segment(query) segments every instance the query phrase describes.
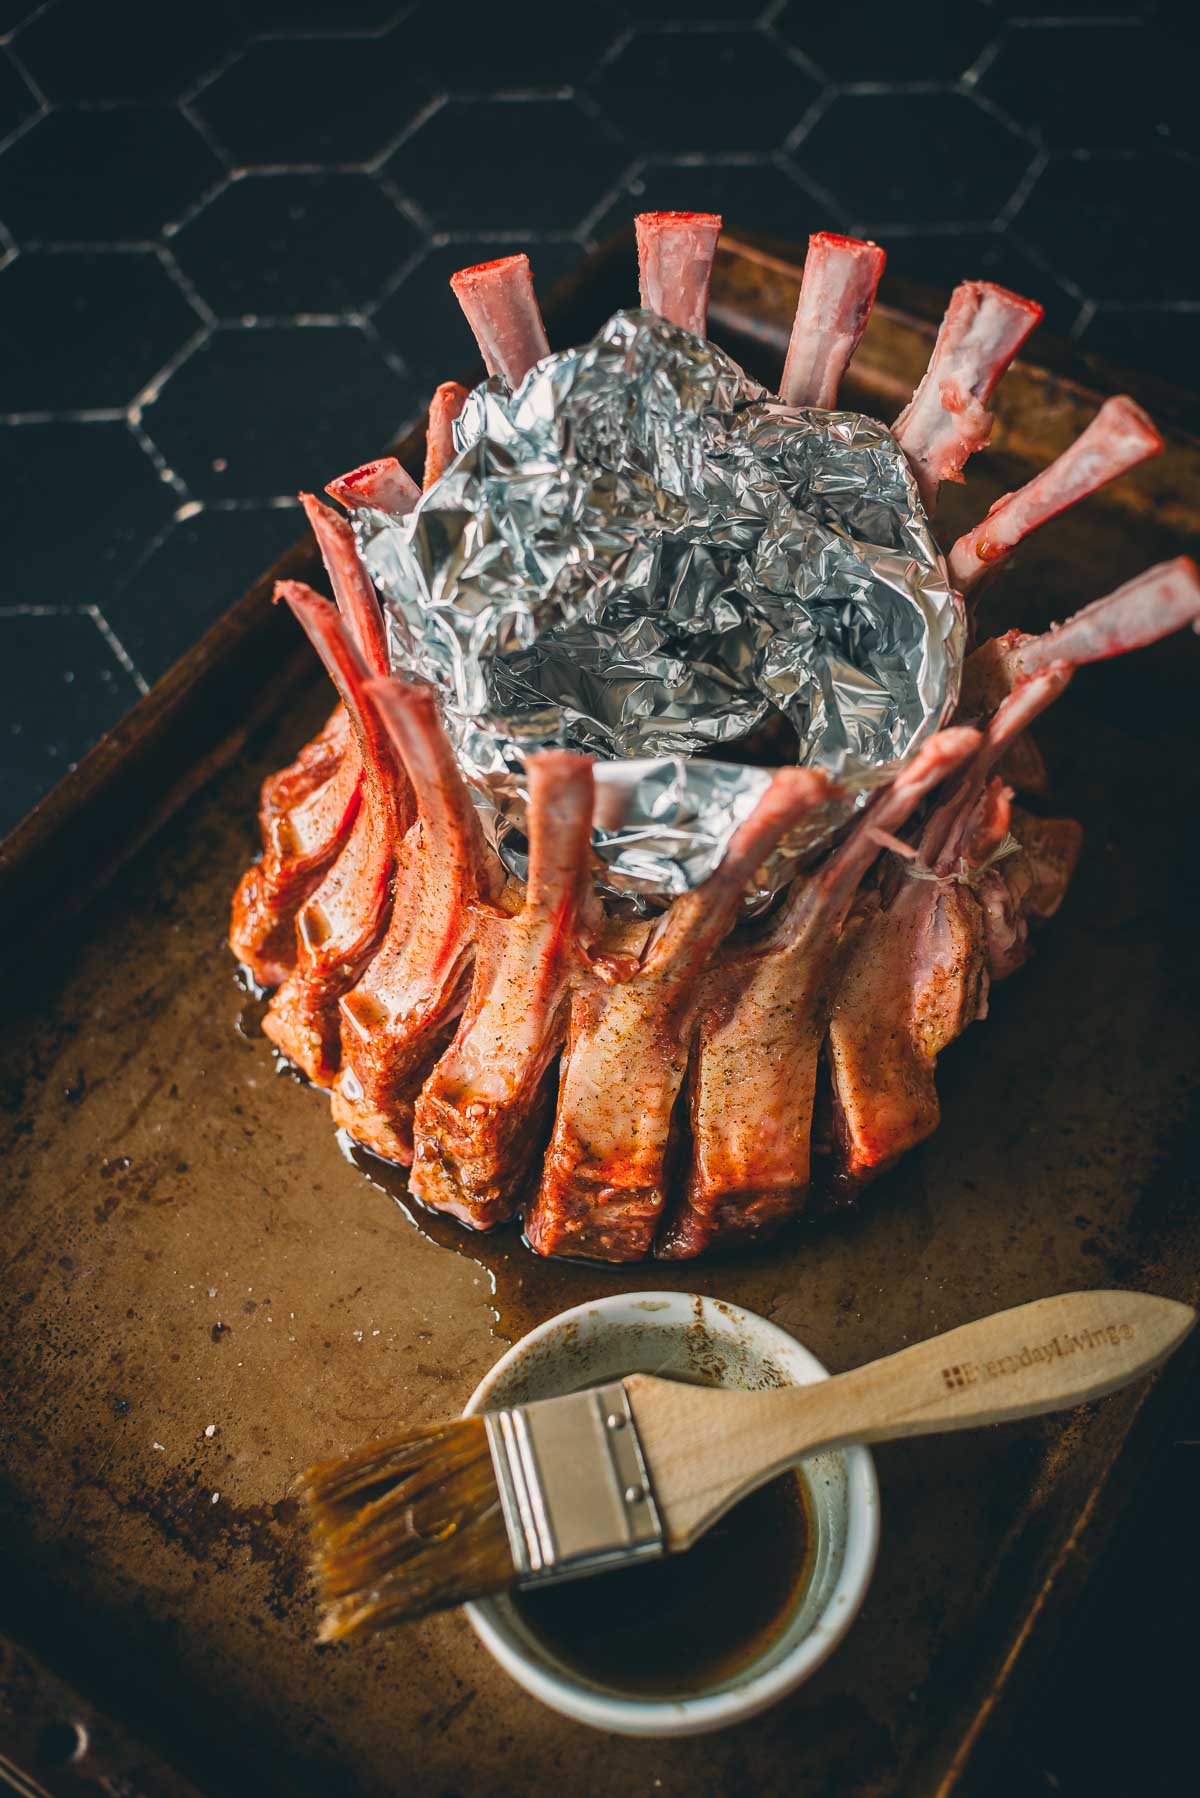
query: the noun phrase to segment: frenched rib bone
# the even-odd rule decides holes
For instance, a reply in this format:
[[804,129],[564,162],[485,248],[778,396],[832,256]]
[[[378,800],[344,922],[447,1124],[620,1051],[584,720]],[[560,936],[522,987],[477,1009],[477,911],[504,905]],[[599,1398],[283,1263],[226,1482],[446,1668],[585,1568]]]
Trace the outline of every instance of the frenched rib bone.
[[718,870],[699,888],[674,900],[631,977],[611,984],[594,977],[574,995],[553,1132],[534,1206],[525,1221],[529,1241],[541,1253],[632,1261],[648,1254],[665,1205],[678,1098],[686,1072],[693,1030],[711,960],[734,923],[745,889],[782,837],[828,797],[829,784],[824,774],[793,768],[779,772],[749,818],[735,832]]
[[455,382],[445,382],[438,386],[430,402],[428,417],[423,485],[427,489],[439,479],[455,456],[452,425],[458,417],[468,396],[466,388]]
[[956,542],[947,560],[954,586],[965,595],[971,593],[991,569],[1037,528],[1162,449],[1162,440],[1148,415],[1128,396],[1118,396],[1108,399],[1074,443],[1024,487],[997,500],[983,520]]
[[1020,674],[1031,673],[1059,660],[1076,667],[1148,646],[1185,627],[1200,628],[1200,573],[1191,557],[1181,556],[1151,568],[1037,637],[1015,630],[983,643],[965,662],[958,715],[966,719],[993,713]]
[[417,1091],[449,1039],[466,997],[474,948],[475,907],[490,885],[478,817],[445,734],[434,689],[395,678],[370,682],[368,690],[401,758],[415,796],[417,814],[398,850],[391,918],[385,935],[360,981],[340,1000],[342,1064],[332,1095],[333,1119],[363,1145],[388,1159],[409,1162],[412,1154],[412,1114]]
[[[360,804],[361,758],[344,708],[339,705],[321,733],[291,766],[265,782],[259,807],[263,857],[245,873],[233,900],[230,941],[235,953],[261,986],[279,986],[296,963],[295,915],[333,861],[352,829]],[[382,617],[372,585],[359,560],[350,526],[307,493],[300,497],[317,542],[341,613],[368,670],[385,672],[388,658]]]
[[520,253],[463,269],[451,277],[450,285],[471,327],[489,375],[499,374],[513,390],[536,363],[549,353],[549,346],[533,286],[529,257]]
[[319,652],[346,707],[362,767],[361,801],[350,831],[333,864],[296,915],[297,964],[275,994],[262,1027],[286,1057],[318,1085],[330,1085],[340,1063],[338,999],[358,980],[378,943],[386,923],[390,882],[397,845],[411,818],[407,782],[400,775],[373,706],[366,693],[367,671],[334,607],[302,582],[278,584],[277,595],[287,602]]
[[712,268],[722,225],[721,215],[686,212],[651,212],[638,215],[635,221],[641,305],[700,338],[706,336],[708,302]]
[[926,373],[909,403],[892,428],[913,469],[926,511],[932,514],[941,482],[958,479],[969,456],[987,444],[994,419],[985,408],[1001,376],[1042,316],[1043,307],[990,282],[971,281],[956,287],[941,325]]
[[278,987],[296,963],[295,915],[348,836],[360,803],[360,763],[344,707],[338,705],[320,734],[302,749],[296,761],[264,782],[258,811],[263,855],[245,871],[233,898],[230,941],[234,954],[261,987]]
[[590,840],[595,796],[590,760],[552,749],[529,757],[529,879],[522,907],[511,917],[495,912],[479,920],[472,990],[458,1032],[423,1088],[416,1106],[412,1190],[421,1201],[484,1230],[512,1216],[522,1201],[530,1170],[544,1142],[544,1119],[552,1098],[552,1068],[566,1033],[570,981],[583,960],[582,923],[590,885]]
[[389,664],[382,613],[371,581],[359,557],[352,529],[348,522],[320,503],[312,494],[302,492],[299,497],[320,551],[339,611],[347,626],[365,667],[373,675],[386,674]]
[[974,730],[951,729],[934,736],[875,801],[842,844],[809,878],[800,877],[785,909],[759,945],[728,958],[706,996],[690,1084],[692,1159],[683,1204],[665,1229],[657,1252],[666,1259],[689,1258],[714,1245],[762,1237],[802,1209],[809,1185],[813,1103],[834,978],[840,965],[842,931],[861,882],[879,853],[876,832],[900,829],[926,794],[978,747],[979,735]]
[[368,462],[328,483],[325,491],[348,509],[369,506],[392,516],[405,516],[412,511],[420,497],[420,488],[395,457],[385,457]]
[[783,373],[780,396],[785,405],[831,409],[836,406],[840,383],[866,328],[886,259],[885,252],[873,243],[829,233],[819,233],[810,237],[797,307]]

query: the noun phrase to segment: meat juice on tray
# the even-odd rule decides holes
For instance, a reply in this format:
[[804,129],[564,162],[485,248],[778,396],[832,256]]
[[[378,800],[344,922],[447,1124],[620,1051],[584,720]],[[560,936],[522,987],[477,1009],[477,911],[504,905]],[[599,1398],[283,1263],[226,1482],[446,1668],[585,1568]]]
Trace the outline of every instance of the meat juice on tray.
[[479,342],[489,378],[471,393],[448,382],[433,397],[424,490],[386,457],[329,483],[350,520],[303,496],[337,604],[292,581],[279,587],[331,674],[340,702],[321,734],[262,789],[263,852],[236,893],[230,943],[256,981],[275,990],[261,1026],[288,1060],[330,1095],[335,1124],[366,1150],[406,1169],[410,1196],[478,1231],[518,1218],[538,1254],[598,1261],[676,1260],[766,1240],[813,1201],[854,1195],[938,1127],[937,1056],[986,1010],[990,983],[1016,970],[1063,899],[1082,846],[1078,824],[1049,815],[1046,772],[1028,729],[1083,664],[1152,642],[1200,618],[1200,579],[1187,557],[1159,565],[1037,638],[1015,631],[973,647],[973,606],[983,583],[1033,529],[1162,447],[1152,423],[1130,398],[1109,399],[1074,445],[942,554],[931,529],[939,491],[989,439],[991,393],[1040,316],[1039,306],[986,282],[966,281],[953,293],[924,378],[892,427],[836,407],[838,386],[866,325],[885,258],[876,246],[822,233],[811,240],[779,395],[768,394],[706,338],[707,293],[721,221],[708,214],[648,214],[637,220],[642,308],[616,314],[587,346],[551,354],[524,256],[466,269],[451,282]]

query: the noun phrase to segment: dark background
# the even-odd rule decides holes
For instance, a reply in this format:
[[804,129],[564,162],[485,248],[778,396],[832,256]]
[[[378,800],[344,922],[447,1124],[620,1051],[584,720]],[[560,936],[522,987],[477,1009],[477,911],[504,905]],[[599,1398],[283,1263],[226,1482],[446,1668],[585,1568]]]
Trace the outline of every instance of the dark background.
[[[797,241],[823,226],[877,237],[890,252],[889,271],[945,291],[963,276],[990,276],[1042,300],[1048,330],[1106,358],[1196,389],[1200,278],[1194,246],[1198,163],[1194,10],[1096,0],[957,0],[954,5],[644,0],[637,6],[372,0],[207,0],[186,9],[163,0],[0,0],[0,832],[15,822],[300,532],[294,495],[374,453],[420,414],[435,383],[472,369],[475,350],[444,283],[456,266],[528,247],[542,294],[584,253],[647,206],[719,209],[731,227]],[[1182,1422],[1061,1666],[998,1775],[1000,1791],[1158,1792],[1187,1736],[1191,1655],[1167,1646],[1198,1587],[1188,1531],[1200,1496],[1200,1414]]]

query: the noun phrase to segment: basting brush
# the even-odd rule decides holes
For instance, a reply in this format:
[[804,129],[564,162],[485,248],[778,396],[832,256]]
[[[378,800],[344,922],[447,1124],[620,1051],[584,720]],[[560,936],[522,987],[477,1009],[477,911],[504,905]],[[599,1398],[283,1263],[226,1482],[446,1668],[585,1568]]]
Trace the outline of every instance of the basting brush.
[[317,1539],[315,1566],[322,1609],[321,1639],[336,1641],[510,1589],[587,1575],[686,1549],[741,1498],[805,1456],[854,1444],[968,1428],[1067,1408],[1109,1393],[1159,1365],[1189,1333],[1197,1315],[1184,1304],[1143,1294],[1100,1290],[1062,1295],[1003,1311],[822,1382],[764,1392],[738,1392],[638,1374],[584,1391],[395,1435],[309,1469],[301,1481]]

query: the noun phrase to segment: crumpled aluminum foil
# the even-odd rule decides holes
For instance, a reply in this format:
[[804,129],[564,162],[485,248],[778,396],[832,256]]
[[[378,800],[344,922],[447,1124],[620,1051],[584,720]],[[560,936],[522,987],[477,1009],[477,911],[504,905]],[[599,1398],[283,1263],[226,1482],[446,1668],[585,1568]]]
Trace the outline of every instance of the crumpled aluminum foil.
[[513,393],[495,377],[474,390],[455,426],[456,460],[405,519],[363,508],[354,520],[361,554],[387,604],[393,664],[441,689],[449,732],[493,842],[513,872],[524,874],[524,756],[552,744],[599,757],[596,847],[602,885],[612,892],[662,902],[706,879],[770,779],[770,767],[739,763],[735,745],[772,725],[765,760],[820,766],[836,776],[848,795],[781,848],[769,872],[765,898],[946,715],[956,698],[963,646],[962,620],[903,454],[884,426],[859,414],[788,408],[775,401],[720,350],[646,311],[618,312],[588,345],[544,358]]

